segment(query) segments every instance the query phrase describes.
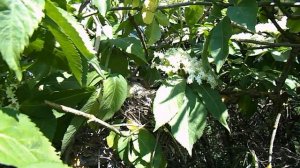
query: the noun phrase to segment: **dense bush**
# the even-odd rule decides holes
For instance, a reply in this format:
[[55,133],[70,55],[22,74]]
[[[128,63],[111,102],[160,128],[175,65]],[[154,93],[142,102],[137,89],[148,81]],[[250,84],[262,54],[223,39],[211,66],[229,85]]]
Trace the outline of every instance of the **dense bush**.
[[300,10],[300,4],[292,0],[282,2],[262,0],[206,0],[202,1],[114,0],[1,0],[0,5],[0,76],[1,97],[0,122],[0,164],[19,167],[68,167],[75,136],[82,127],[88,125],[91,129],[104,131],[100,136],[106,136],[105,141],[100,138],[120,160],[121,165],[137,167],[242,167],[290,166],[295,167],[300,166],[299,135],[299,94]]

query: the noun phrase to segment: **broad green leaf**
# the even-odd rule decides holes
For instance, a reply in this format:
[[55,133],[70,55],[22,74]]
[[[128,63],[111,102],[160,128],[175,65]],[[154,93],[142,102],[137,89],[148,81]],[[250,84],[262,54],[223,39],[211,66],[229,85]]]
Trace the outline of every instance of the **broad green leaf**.
[[46,0],[45,11],[46,15],[54,21],[59,27],[62,31],[73,43],[83,56],[89,60],[93,58],[95,53],[94,49],[93,51],[93,46],[91,41],[83,26],[78,23],[77,20],[66,11],[60,8],[55,6],[50,0]]
[[258,6],[257,2],[254,0],[241,0],[237,5],[228,7],[227,15],[228,15],[230,19],[238,24],[239,24],[254,32],[255,32],[255,27],[257,18]]
[[52,20],[48,19],[46,19],[46,23],[47,27],[51,32],[54,36],[58,42],[68,61],[68,63],[73,75],[74,75],[80,85],[85,85],[86,81],[86,77],[87,73],[86,70],[84,73],[84,64],[87,64],[87,62],[80,54],[74,44],[66,34],[64,34],[58,26],[58,25],[53,22]]
[[140,129],[136,140],[133,140],[134,148],[139,154],[139,156],[140,158],[148,163],[150,163],[151,167],[155,167],[156,168],[165,167],[166,165],[166,163],[164,155],[163,155],[161,147],[159,143],[156,139],[150,132],[145,129]]
[[[66,132],[65,133],[62,141],[61,152],[64,152],[73,139],[77,131],[82,125],[86,120],[85,118],[77,116],[75,116],[71,121],[70,125],[68,127]],[[91,96],[87,101],[83,107],[82,106],[81,111],[91,114],[95,114],[99,109],[100,105],[98,101],[98,99],[100,95],[100,89],[97,89]]]
[[100,106],[99,118],[106,120],[110,119],[115,113],[116,112],[120,109],[124,102],[127,97],[127,82],[125,78],[121,75],[113,75],[104,80],[103,85],[103,94]]
[[185,14],[185,19],[189,27],[193,27],[199,20],[203,14],[204,10],[203,6],[196,5],[192,5],[192,6],[185,7],[184,16]]
[[29,38],[37,27],[44,15],[43,11],[45,3],[44,0],[1,0],[0,3],[0,52],[4,61],[6,62],[10,69],[12,69],[16,74],[17,79],[21,80],[22,76],[22,72],[20,66],[19,59],[20,61],[20,56],[24,49],[29,43]]
[[110,8],[110,0],[92,0],[92,4],[96,6],[97,7],[100,14],[101,14],[104,18],[106,13]]
[[106,52],[102,54],[100,62],[101,64],[102,65],[110,70],[111,73],[116,73],[120,74],[127,77],[130,72],[128,68],[129,68],[128,63],[128,58],[126,57],[126,53],[123,52],[118,49],[114,48],[110,51],[112,52]]
[[158,1],[160,0],[145,0],[143,5],[142,12],[142,16],[144,23],[149,24],[151,24],[153,20],[154,16],[154,14],[158,5]]
[[45,164],[56,164],[61,167],[65,166],[60,160],[57,154],[49,141],[30,120],[26,115],[17,112],[9,109],[1,109],[0,112],[1,123],[0,126],[0,163],[7,165],[10,165],[18,167],[24,167],[41,162]]
[[171,120],[179,111],[182,105],[183,101],[186,84],[185,80],[179,77],[173,77],[168,79],[165,83],[161,85],[159,89],[157,90],[153,105],[153,110],[155,122],[155,127],[154,131],[155,131],[162,126]]
[[215,65],[216,63],[216,69],[218,73],[225,62],[227,58],[229,51],[229,45],[228,43],[230,38],[232,34],[232,29],[230,20],[228,17],[224,17],[222,21],[221,21],[213,28],[211,32],[210,43],[209,45],[211,54],[214,59]]
[[205,128],[206,124],[206,120],[207,112],[204,106],[198,96],[198,95],[194,94],[192,90],[188,87],[187,86],[185,94],[184,101],[184,102],[180,110],[176,115],[169,123],[171,126],[171,130],[173,135],[178,142],[185,148],[186,148],[189,154],[192,155],[192,149],[195,142],[202,136],[204,128]]
[[147,63],[142,45],[139,39],[132,37],[124,37],[126,38],[121,38],[109,40],[109,42],[113,45],[114,45],[118,48],[125,51],[126,52],[130,54],[133,54],[139,60],[144,61],[142,62]]
[[159,10],[155,13],[155,17],[159,24],[163,26],[169,26],[169,18],[166,16],[168,15],[166,15]]
[[214,90],[208,86],[202,85],[196,87],[196,90],[201,98],[204,104],[204,105],[207,109],[212,115],[215,118],[229,131],[230,131],[230,129],[227,123],[227,119],[229,116],[228,111],[224,103],[222,102],[220,94],[215,90]]
[[128,137],[119,137],[117,145],[117,151],[119,155],[119,156],[122,160],[126,162],[127,160],[128,162],[128,152],[130,143],[128,142],[130,142],[130,138]]
[[42,162],[35,163],[28,165],[20,167],[21,168],[67,168],[67,166],[62,164],[63,163],[48,162],[40,161]]
[[161,30],[157,22],[154,20],[151,24],[146,27],[145,34],[146,35],[148,40],[147,39],[147,43],[149,46],[152,45],[159,40],[160,40],[161,36]]

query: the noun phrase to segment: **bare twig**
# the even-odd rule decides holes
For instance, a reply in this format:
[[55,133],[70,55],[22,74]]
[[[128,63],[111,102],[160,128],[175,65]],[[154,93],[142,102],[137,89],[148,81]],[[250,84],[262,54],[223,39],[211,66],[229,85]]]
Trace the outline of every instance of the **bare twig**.
[[288,43],[274,43],[259,41],[247,39],[243,39],[235,40],[237,39],[232,39],[232,41],[240,42],[245,43],[249,43],[261,45],[264,45],[272,47],[295,47],[300,48],[300,44]]
[[278,114],[275,121],[272,134],[270,142],[269,153],[269,159],[268,157],[269,166],[272,167],[272,161],[273,147],[276,134],[279,122],[281,115],[281,113],[278,113]]
[[103,126],[120,135],[125,137],[129,136],[129,135],[122,133],[120,130],[104,121],[103,121],[99,119],[93,115],[89,114],[83,112],[66,106],[57,104],[56,103],[45,100],[45,104],[49,105],[49,106],[58,110],[60,110],[65,112],[74,114],[78,116],[81,116],[89,120],[87,121],[90,122],[95,122]]

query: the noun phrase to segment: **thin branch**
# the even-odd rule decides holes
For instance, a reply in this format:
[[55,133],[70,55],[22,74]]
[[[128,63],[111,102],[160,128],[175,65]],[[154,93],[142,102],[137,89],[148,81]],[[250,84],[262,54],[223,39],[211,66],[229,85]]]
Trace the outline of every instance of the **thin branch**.
[[282,2],[281,4],[280,0],[274,0],[275,3],[282,12],[284,14],[289,18],[293,19],[297,19],[300,18],[300,15],[294,15],[288,12],[284,7],[283,5],[282,7]]
[[273,148],[274,143],[277,130],[279,122],[281,115],[281,113],[278,113],[275,121],[272,134],[270,142],[269,152],[269,156],[268,160],[269,164],[268,168],[270,166],[271,168],[272,164],[272,160]]
[[300,48],[300,44],[288,43],[274,43],[259,41],[247,39],[243,39],[235,40],[237,39],[232,39],[232,41],[247,43],[257,44],[260,45],[264,45],[272,47],[295,47]]
[[104,121],[103,121],[99,119],[93,115],[89,114],[83,112],[66,106],[57,104],[56,103],[45,100],[45,104],[49,105],[49,106],[58,110],[60,110],[65,112],[74,114],[78,116],[81,116],[89,120],[87,121],[90,122],[95,122],[103,126],[120,135],[126,137],[130,135],[123,134],[120,130]]
[[139,38],[141,41],[146,57],[147,59],[148,57],[148,50],[146,45],[145,38],[142,32],[136,23],[133,16],[129,14],[129,20],[132,25],[133,25],[137,32],[137,34]]
[[[212,2],[200,2],[190,1],[192,2],[174,3],[174,4],[158,6],[157,10],[158,9],[161,9],[159,10],[165,9],[181,7],[194,5],[207,6],[211,6],[215,4],[221,6],[225,8],[231,6],[235,5],[231,3]],[[141,7],[134,7],[136,8],[128,7],[113,7],[115,8],[111,8],[110,11],[125,10],[141,10]],[[282,5],[280,6],[291,7],[300,7],[300,3],[298,2],[293,3],[291,2],[285,2],[280,4]],[[275,6],[277,5],[273,2],[259,2],[258,5],[259,7],[268,6]]]

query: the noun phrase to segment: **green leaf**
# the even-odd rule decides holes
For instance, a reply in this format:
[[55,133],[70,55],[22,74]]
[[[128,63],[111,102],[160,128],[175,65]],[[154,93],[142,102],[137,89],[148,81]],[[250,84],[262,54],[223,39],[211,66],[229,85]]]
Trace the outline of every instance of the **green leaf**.
[[35,163],[28,165],[20,167],[22,168],[67,168],[67,166],[60,163],[51,162],[47,162],[42,161],[42,162]]
[[133,54],[139,60],[144,61],[142,62],[147,63],[142,45],[139,39],[132,37],[126,37],[124,38],[112,39],[108,41],[113,45],[114,45],[118,48],[125,51],[126,52],[130,54]]
[[103,94],[102,99],[100,105],[100,111],[99,118],[105,120],[109,119],[120,109],[124,102],[127,97],[127,91],[128,88],[126,79],[121,75],[113,75],[104,80],[103,85]]
[[168,15],[166,15],[159,10],[155,13],[155,17],[159,24],[163,26],[169,26],[170,22],[169,24],[169,18],[166,16]]
[[115,141],[116,133],[112,131],[111,131],[109,135],[106,137],[106,141],[109,148],[113,148],[115,145]]
[[180,110],[176,115],[169,123],[171,126],[171,130],[173,135],[178,142],[185,148],[186,148],[189,154],[192,155],[192,149],[195,142],[202,136],[204,128],[205,128],[206,124],[206,120],[207,112],[204,106],[198,96],[194,94],[192,90],[188,87],[186,87],[185,97],[184,98],[184,102]]
[[8,64],[9,68],[13,70],[16,74],[17,79],[21,81],[22,75],[19,60],[20,60],[20,56],[24,49],[29,43],[29,38],[37,27],[44,15],[43,11],[45,2],[42,0],[33,0],[29,1],[19,0],[1,0],[0,3],[0,48],[0,52],[4,61]]
[[162,152],[162,149],[159,143],[156,139],[150,132],[145,129],[140,129],[138,135],[138,139],[137,139],[133,142],[134,146],[134,148],[139,154],[139,156],[140,158],[148,163],[150,163],[151,167],[158,167],[156,168],[165,167],[166,165],[166,161],[164,156]]
[[117,151],[119,155],[119,156],[122,160],[126,162],[127,160],[128,162],[128,151],[130,139],[129,137],[119,137],[117,145]]
[[214,59],[215,65],[216,63],[216,69],[218,73],[225,62],[227,58],[229,51],[229,45],[228,43],[230,38],[232,34],[232,29],[230,20],[228,17],[224,17],[222,21],[221,21],[213,28],[211,32],[210,43],[209,45],[211,54]]
[[80,52],[83,56],[89,60],[93,58],[95,53],[93,49],[93,45],[88,35],[82,25],[81,26],[73,16],[72,16],[66,11],[62,9],[55,6],[50,0],[46,0],[45,11],[46,15],[50,18],[57,24],[65,35],[69,37],[69,38]]
[[187,24],[189,27],[193,27],[199,20],[203,14],[204,10],[203,6],[195,5],[191,5],[193,6],[185,7],[184,16],[185,14],[185,19],[187,23]]
[[228,111],[224,103],[222,102],[220,94],[215,90],[214,90],[208,86],[202,85],[196,87],[196,90],[201,98],[204,104],[204,105],[212,115],[215,118],[229,131],[230,131],[230,129],[227,123],[227,119],[229,116]]
[[0,163],[7,165],[10,165],[18,167],[24,167],[28,166],[42,162],[45,164],[56,164],[61,167],[68,167],[63,165],[54,149],[48,139],[44,137],[37,127],[31,122],[29,118],[25,115],[9,109],[1,109],[0,112],[1,123],[0,126]]
[[154,131],[155,131],[166,123],[170,121],[179,111],[181,106],[182,106],[184,95],[186,85],[186,81],[179,77],[174,77],[169,79],[157,90],[153,105],[153,110],[155,122],[155,127]]
[[212,7],[211,11],[206,21],[209,22],[213,22],[217,19],[218,19],[222,18],[222,14],[221,12],[223,8],[224,7],[214,4]]
[[[77,116],[75,116],[71,121],[70,125],[68,126],[67,130],[64,135],[62,142],[61,151],[62,153],[66,150],[68,146],[72,141],[77,131],[82,125],[86,120],[87,119]],[[98,101],[98,99],[100,95],[100,89],[97,89],[91,96],[85,104],[81,109],[81,111],[86,112],[84,113],[95,114],[99,109],[100,105]]]
[[94,5],[98,8],[99,13],[104,17],[105,17],[106,12],[109,10],[111,5],[110,4],[110,0],[93,0],[92,3]]
[[80,85],[85,85],[86,81],[86,77],[87,73],[86,70],[84,73],[84,64],[87,64],[87,61],[82,58],[76,47],[75,48],[74,44],[66,34],[64,34],[58,26],[58,25],[53,22],[52,20],[48,19],[45,20],[47,27],[51,32],[54,36],[58,42],[68,61],[68,64],[72,72],[72,73],[75,77]]
[[152,45],[159,40],[160,40],[161,36],[161,30],[157,22],[154,20],[151,24],[146,27],[145,34],[146,35],[148,40],[147,39],[147,44],[150,45]]
[[253,0],[241,0],[237,5],[228,7],[227,15],[228,15],[230,19],[238,24],[239,24],[254,32],[255,32],[255,27],[257,18],[258,6],[257,2]]
[[109,69],[111,73],[117,73],[127,77],[130,72],[128,68],[128,58],[126,57],[126,53],[115,48],[114,48],[110,51],[112,52],[107,52],[103,53],[101,57],[101,61],[100,61],[103,66]]
[[[299,24],[300,20],[300,19],[288,19],[287,22],[287,27],[289,28],[290,32],[295,33],[299,33],[300,31],[300,22]],[[296,13],[300,14],[300,9],[299,12]]]

